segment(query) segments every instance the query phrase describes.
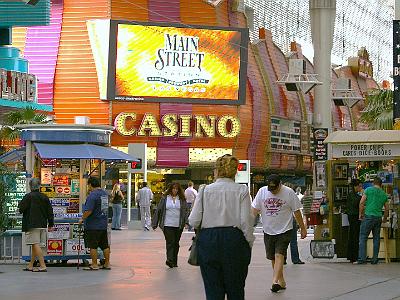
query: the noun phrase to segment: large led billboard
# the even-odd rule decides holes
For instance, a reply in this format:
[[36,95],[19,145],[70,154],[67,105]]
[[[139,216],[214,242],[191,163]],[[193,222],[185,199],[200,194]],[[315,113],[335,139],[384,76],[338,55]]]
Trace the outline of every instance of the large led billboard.
[[249,36],[247,28],[231,28],[198,26],[178,24],[144,23],[121,21],[111,21],[107,86],[107,100],[158,102],[179,102],[209,104],[229,104],[236,105],[245,103],[246,89],[247,49]]

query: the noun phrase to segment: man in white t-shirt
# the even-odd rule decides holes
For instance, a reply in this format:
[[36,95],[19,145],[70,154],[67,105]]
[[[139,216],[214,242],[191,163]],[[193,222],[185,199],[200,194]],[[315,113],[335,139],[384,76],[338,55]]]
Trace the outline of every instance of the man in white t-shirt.
[[[188,186],[184,192],[187,205],[188,212],[190,213],[192,207],[196,198],[198,193],[194,187],[193,188],[194,184],[192,181],[188,181]],[[191,231],[192,231],[193,227],[189,225],[188,230]]]
[[276,292],[286,288],[286,283],[283,274],[283,267],[285,255],[292,236],[293,224],[293,213],[301,229],[301,238],[303,239],[308,235],[300,212],[301,204],[295,192],[290,188],[282,184],[279,175],[273,174],[267,178],[268,186],[262,187],[258,192],[252,203],[253,213],[257,215],[261,213],[264,235],[264,241],[267,259],[271,260],[273,269],[273,277],[271,291]]

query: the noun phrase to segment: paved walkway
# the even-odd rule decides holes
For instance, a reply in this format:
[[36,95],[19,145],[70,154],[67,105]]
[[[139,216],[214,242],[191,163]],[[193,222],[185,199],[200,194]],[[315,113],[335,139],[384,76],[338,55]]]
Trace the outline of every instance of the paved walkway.
[[[75,299],[96,300],[108,299],[123,300],[140,300],[205,299],[199,268],[187,265],[188,248],[192,234],[185,232],[182,237],[178,268],[169,269],[165,265],[165,248],[163,236],[159,229],[153,233],[134,230],[112,231],[112,270],[84,271],[75,267],[49,267],[49,273],[22,272],[23,265],[0,265],[0,300],[71,300]],[[364,300],[369,299],[400,299],[400,263],[354,266],[349,263],[312,259],[309,254],[309,240],[298,241],[302,259],[306,261],[306,265],[292,265],[289,258],[285,271],[288,289],[275,295],[269,291],[271,278],[271,267],[265,258],[262,234],[257,236],[253,250],[253,254],[246,285],[246,299],[360,299]]]

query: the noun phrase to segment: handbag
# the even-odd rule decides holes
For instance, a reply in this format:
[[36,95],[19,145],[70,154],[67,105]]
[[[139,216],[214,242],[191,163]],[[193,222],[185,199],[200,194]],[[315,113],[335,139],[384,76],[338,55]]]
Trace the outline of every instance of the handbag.
[[[198,257],[198,250],[197,246],[198,236],[200,232],[202,223],[202,220],[201,220],[199,225],[198,230],[196,230],[195,236],[192,237],[192,243],[189,249],[190,253],[189,255],[188,262],[189,264],[195,266],[199,266]],[[200,200],[203,208],[203,212],[202,219],[204,214],[203,200],[205,185],[200,192]]]

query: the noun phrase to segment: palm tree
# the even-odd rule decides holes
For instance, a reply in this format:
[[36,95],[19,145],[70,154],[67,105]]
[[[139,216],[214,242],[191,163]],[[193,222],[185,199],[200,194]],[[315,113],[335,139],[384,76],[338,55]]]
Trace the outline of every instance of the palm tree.
[[16,125],[31,124],[44,124],[50,122],[46,114],[38,113],[31,107],[27,107],[23,109],[16,111],[11,111],[5,115],[4,124],[2,124],[2,128],[0,130],[0,138],[3,144],[6,141],[13,142],[20,138],[20,130],[15,127]]
[[366,97],[365,102],[366,106],[361,113],[360,122],[366,123],[371,130],[375,130],[386,129],[386,130],[393,129],[393,91],[389,89],[375,89],[368,93]]

